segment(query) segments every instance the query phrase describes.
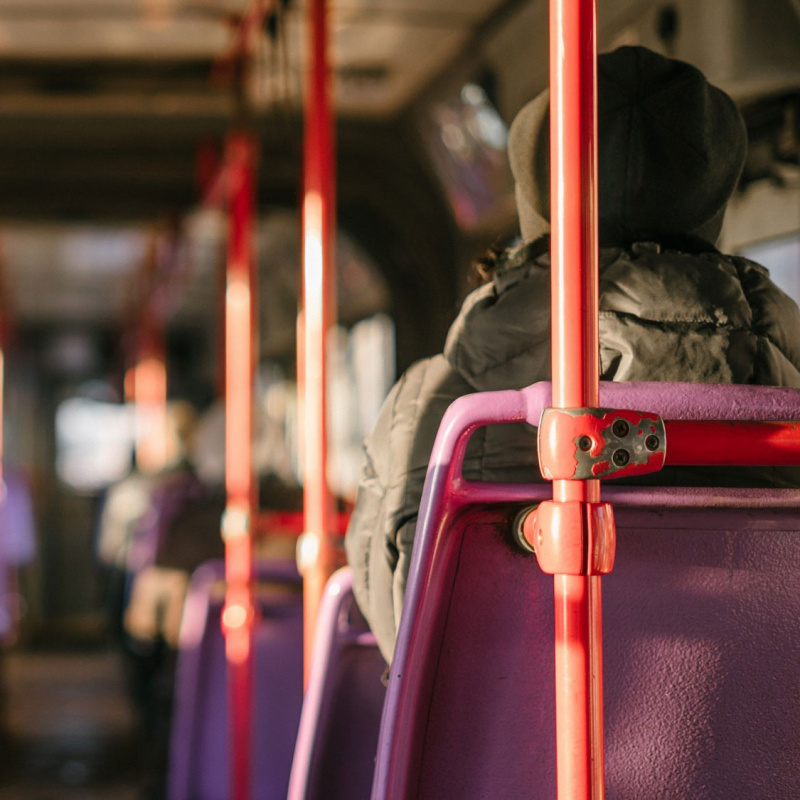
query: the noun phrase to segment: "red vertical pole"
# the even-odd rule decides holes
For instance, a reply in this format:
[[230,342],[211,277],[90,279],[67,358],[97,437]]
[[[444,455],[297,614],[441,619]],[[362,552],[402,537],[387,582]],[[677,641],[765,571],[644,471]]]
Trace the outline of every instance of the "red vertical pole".
[[137,348],[132,385],[135,410],[136,440],[136,461],[138,466],[148,472],[153,472],[163,468],[167,461],[167,382],[164,324],[155,317],[146,299],[137,333]]
[[225,462],[227,502],[223,528],[227,589],[222,621],[225,636],[229,683],[231,763],[231,800],[250,800],[252,787],[252,728],[253,659],[252,644],[254,613],[251,591],[252,569],[252,522],[255,506],[255,484],[252,467],[253,378],[255,361],[254,320],[256,268],[252,250],[256,155],[256,143],[246,134],[239,133],[230,135],[226,148],[226,173],[229,204],[229,221],[225,302],[226,449]]
[[327,447],[326,394],[327,373],[325,340],[334,317],[334,223],[335,217],[333,131],[327,51],[327,0],[310,0],[308,7],[308,23],[310,64],[305,95],[304,181],[303,204],[303,295],[302,326],[303,396],[304,534],[300,541],[298,558],[304,581],[304,632],[305,674],[307,679],[316,623],[317,613],[326,581],[336,567],[336,553],[331,534],[333,502],[326,476]]
[[[599,390],[597,196],[596,13],[594,0],[550,0],[550,18],[552,282],[552,363],[553,405],[557,408],[597,407]],[[599,576],[554,576],[556,626],[555,641],[557,762],[558,800],[596,800],[604,796],[602,677],[601,585]],[[555,502],[599,503],[599,482],[556,480],[553,487]],[[580,536],[588,547],[586,524]]]

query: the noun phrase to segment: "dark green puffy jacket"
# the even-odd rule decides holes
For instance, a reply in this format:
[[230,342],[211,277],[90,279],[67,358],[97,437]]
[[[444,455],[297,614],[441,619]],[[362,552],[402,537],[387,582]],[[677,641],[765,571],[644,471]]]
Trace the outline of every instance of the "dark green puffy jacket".
[[[549,256],[534,244],[506,253],[499,261],[494,280],[469,294],[448,334],[443,354],[419,362],[408,369],[391,392],[365,445],[366,459],[356,506],[346,537],[347,558],[354,570],[356,599],[377,636],[384,656],[391,661],[403,600],[425,474],[437,429],[446,408],[455,398],[471,392],[519,388],[550,377]],[[746,259],[722,255],[710,247],[701,252],[681,252],[646,241],[623,248],[602,248],[600,255],[600,367],[604,381],[679,381],[773,385],[800,388],[800,309],[771,281],[765,268]],[[484,480],[529,481],[539,480],[534,430],[516,425],[482,428],[471,439],[464,468],[465,477]],[[794,482],[791,473],[762,472],[753,482]]]

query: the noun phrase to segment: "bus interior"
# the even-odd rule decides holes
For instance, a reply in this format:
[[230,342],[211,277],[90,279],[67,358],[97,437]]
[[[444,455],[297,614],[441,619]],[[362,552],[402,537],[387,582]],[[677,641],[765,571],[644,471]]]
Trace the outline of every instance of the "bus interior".
[[[131,515],[141,487],[115,492],[135,468],[142,474],[191,461],[192,480],[180,490],[198,501],[184,524],[196,535],[190,564],[224,555],[218,524],[225,505],[225,375],[237,351],[225,348],[225,265],[231,215],[211,198],[233,131],[245,131],[255,145],[251,239],[255,276],[252,462],[260,511],[295,514],[283,532],[254,545],[260,557],[294,558],[304,476],[302,446],[310,434],[299,395],[298,306],[301,301],[304,111],[311,60],[308,15],[312,0],[0,0],[0,322],[3,500],[0,517],[2,651],[0,655],[0,800],[183,800],[168,770],[174,662],[182,606],[160,605],[160,633],[151,637],[125,610],[133,589],[114,548],[113,507]],[[490,247],[519,242],[519,227],[506,151],[509,124],[521,106],[549,85],[548,3],[543,0],[328,0],[327,9],[335,175],[334,324],[327,334],[327,481],[342,513],[352,509],[362,465],[362,443],[394,381],[416,360],[439,352],[460,303],[471,289],[469,265]],[[694,65],[735,100],[748,128],[746,165],[725,220],[720,249],[764,264],[779,287],[800,303],[800,2],[791,0],[597,0],[597,51],[638,44]],[[154,440],[139,407],[150,391],[164,399],[175,441]],[[190,570],[176,554],[176,595],[182,604]],[[266,570],[262,582],[295,587],[289,577]],[[201,800],[227,800],[227,790],[207,788]],[[276,618],[295,613],[285,597]],[[222,580],[212,569],[200,582]]]

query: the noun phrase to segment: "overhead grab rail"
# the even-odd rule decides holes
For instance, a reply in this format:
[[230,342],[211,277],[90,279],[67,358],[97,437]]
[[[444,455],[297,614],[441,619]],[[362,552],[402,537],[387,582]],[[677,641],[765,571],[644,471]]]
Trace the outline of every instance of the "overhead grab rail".
[[598,408],[599,380],[597,185],[597,69],[595,0],[550,0],[551,222],[552,408],[546,409],[539,424],[539,461],[544,477],[553,481],[553,499],[542,501],[522,523],[522,534],[534,551],[544,572],[554,574],[557,789],[559,800],[601,800],[604,796],[604,764],[601,577],[613,568],[616,535],[612,507],[601,501],[599,478],[629,476],[658,470],[665,465],[800,465],[800,424],[783,422],[663,421],[653,413]]

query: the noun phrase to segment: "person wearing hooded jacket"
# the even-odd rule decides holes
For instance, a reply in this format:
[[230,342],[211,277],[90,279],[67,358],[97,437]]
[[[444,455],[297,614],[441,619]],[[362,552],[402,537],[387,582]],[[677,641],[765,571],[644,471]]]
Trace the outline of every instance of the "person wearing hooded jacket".
[[[655,380],[773,385],[800,388],[800,311],[795,303],[772,283],[765,268],[747,259],[722,254],[715,248],[726,208],[743,168],[747,145],[745,125],[733,101],[692,66],[639,47],[624,47],[598,58],[599,191],[600,365],[602,380],[629,381]],[[521,388],[550,377],[549,140],[549,96],[547,90],[522,108],[511,126],[508,145],[523,244],[496,257],[491,280],[468,295],[447,337],[443,353],[412,365],[392,389],[365,444],[366,461],[346,539],[347,559],[353,569],[355,598],[376,635],[384,657],[391,662],[402,607],[426,469],[440,420],[453,399],[471,392]],[[535,431],[526,425],[479,428],[470,441],[463,470],[467,479],[494,481],[529,481],[537,479]],[[756,472],[657,473],[654,482],[800,485],[797,471],[763,470]]]

